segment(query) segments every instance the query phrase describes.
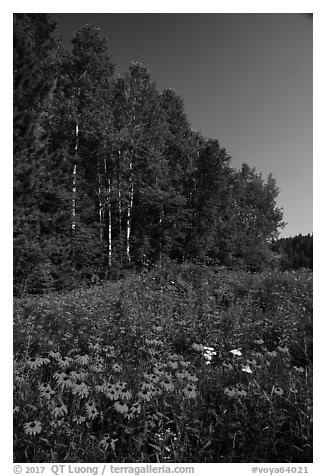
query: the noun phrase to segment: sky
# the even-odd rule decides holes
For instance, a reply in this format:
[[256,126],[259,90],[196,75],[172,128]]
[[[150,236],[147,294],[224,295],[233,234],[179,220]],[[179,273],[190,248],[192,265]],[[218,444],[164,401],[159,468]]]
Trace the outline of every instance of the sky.
[[126,71],[131,61],[138,61],[148,66],[152,80],[156,82],[159,89],[172,88],[183,98],[187,116],[193,130],[199,130],[205,137],[218,139],[231,157],[231,166],[238,169],[245,161],[265,178],[272,173],[280,190],[277,203],[283,210],[286,227],[280,232],[283,237],[313,233],[313,21],[311,15],[296,13],[225,13],[173,13],[169,14],[157,13],[56,13],[51,15],[58,23],[56,35],[61,36],[67,49],[71,47],[70,42],[77,30],[89,23],[101,28],[101,35],[107,38],[110,52],[119,73]]

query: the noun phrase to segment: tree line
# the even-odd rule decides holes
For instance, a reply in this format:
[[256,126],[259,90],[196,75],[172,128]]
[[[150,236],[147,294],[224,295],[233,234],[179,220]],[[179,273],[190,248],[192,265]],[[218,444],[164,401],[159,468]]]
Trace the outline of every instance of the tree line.
[[216,139],[207,138],[192,129],[186,115],[182,98],[172,88],[159,91],[146,66],[133,62],[124,74],[117,74],[105,39],[97,28],[87,25],[77,32],[72,41],[72,50],[67,52],[60,41],[54,39],[55,24],[47,14],[14,14],[14,145],[14,291],[18,295],[64,289],[95,279],[107,279],[122,269],[150,267],[165,260],[189,261],[258,270],[272,258],[270,243],[277,239],[279,229],[284,226],[282,210],[276,204],[279,191],[271,174],[265,180],[255,169],[244,163],[239,170],[231,167],[231,157]]
[[273,244],[274,250],[281,255],[280,260],[280,265],[281,269],[293,269],[304,268],[313,269],[313,236],[309,234],[305,235],[300,234],[293,237],[282,238]]

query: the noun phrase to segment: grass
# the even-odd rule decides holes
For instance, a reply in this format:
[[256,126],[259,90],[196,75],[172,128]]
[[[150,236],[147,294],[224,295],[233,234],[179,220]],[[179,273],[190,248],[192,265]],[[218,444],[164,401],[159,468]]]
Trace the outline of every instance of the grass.
[[64,295],[54,294],[14,301],[14,462],[180,462],[312,462],[312,273],[305,271],[280,273],[276,271],[257,274],[211,269],[190,264],[153,270],[145,274]]

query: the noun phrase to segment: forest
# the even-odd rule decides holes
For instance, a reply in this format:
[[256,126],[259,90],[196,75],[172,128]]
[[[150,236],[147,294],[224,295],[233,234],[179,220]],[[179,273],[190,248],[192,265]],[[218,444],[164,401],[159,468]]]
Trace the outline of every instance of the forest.
[[207,138],[192,130],[186,115],[182,98],[172,89],[159,91],[145,66],[133,62],[126,73],[117,76],[106,41],[96,27],[84,26],[73,38],[71,52],[66,51],[60,42],[53,39],[55,25],[46,14],[16,14],[14,28],[14,287],[16,295],[66,289],[79,284],[107,279],[118,274],[121,269],[142,269],[166,260],[215,264],[256,271],[276,259],[269,244],[277,239],[279,230],[284,226],[282,210],[277,206],[278,187],[271,174],[265,179],[245,162],[238,171],[231,166],[231,158],[218,140]]
[[14,462],[23,463],[249,463],[312,463],[312,337],[313,291],[312,272],[313,236],[278,237],[284,226],[283,211],[277,204],[279,190],[271,173],[266,179],[246,162],[238,169],[231,166],[231,157],[216,138],[206,138],[191,128],[182,98],[172,89],[159,91],[146,66],[133,62],[125,73],[118,75],[106,41],[95,26],[84,26],[74,37],[69,52],[54,36],[56,26],[48,14],[14,14],[13,85],[13,244],[14,248],[13,277],[13,446]]

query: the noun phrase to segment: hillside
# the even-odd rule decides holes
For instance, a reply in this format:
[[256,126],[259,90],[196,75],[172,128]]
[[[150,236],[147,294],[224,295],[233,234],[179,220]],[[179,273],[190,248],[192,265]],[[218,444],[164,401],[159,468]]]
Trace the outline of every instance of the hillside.
[[15,301],[14,334],[14,375],[15,461],[22,462],[92,462],[312,462],[312,275],[309,271],[263,273],[254,275],[226,270],[216,270],[192,265],[172,266],[121,281],[65,294],[55,294]]

